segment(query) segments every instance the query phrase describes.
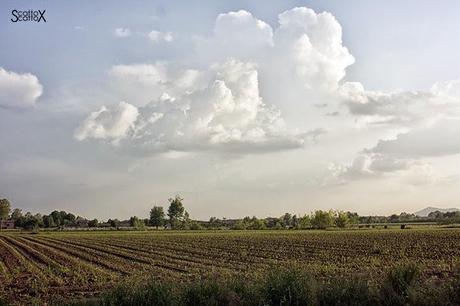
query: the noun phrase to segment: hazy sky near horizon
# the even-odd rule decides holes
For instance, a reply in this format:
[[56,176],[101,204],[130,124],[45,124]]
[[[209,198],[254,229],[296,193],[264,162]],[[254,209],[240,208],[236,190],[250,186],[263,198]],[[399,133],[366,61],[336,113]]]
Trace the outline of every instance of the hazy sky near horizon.
[[[460,3],[456,1],[275,1],[214,1],[74,1],[1,1],[0,6],[0,195],[25,211],[48,213],[55,209],[71,211],[87,217],[110,218],[146,217],[152,205],[167,205],[167,198],[180,193],[192,218],[259,216],[276,216],[286,212],[304,214],[316,209],[356,210],[359,214],[389,214],[404,211],[413,212],[426,206],[457,207],[460,193],[460,69]],[[46,23],[10,22],[14,10],[45,9]]]

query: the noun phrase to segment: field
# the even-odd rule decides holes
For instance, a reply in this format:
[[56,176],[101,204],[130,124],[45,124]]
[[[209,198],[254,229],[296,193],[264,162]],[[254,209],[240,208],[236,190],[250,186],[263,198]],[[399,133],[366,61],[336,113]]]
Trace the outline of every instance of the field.
[[460,258],[460,229],[382,229],[378,230],[311,231],[223,231],[185,232],[163,231],[129,232],[116,231],[104,232],[45,232],[37,234],[17,233],[0,233],[0,295],[12,303],[26,303],[60,299],[71,299],[91,296],[112,287],[119,281],[129,276],[152,276],[159,279],[178,281],[192,280],[200,275],[211,272],[223,275],[241,273],[246,275],[266,269],[272,265],[283,266],[298,265],[304,267],[317,277],[326,278],[335,275],[365,275],[377,282],[391,267],[407,263],[414,263],[420,266],[423,278],[442,281],[452,276]]

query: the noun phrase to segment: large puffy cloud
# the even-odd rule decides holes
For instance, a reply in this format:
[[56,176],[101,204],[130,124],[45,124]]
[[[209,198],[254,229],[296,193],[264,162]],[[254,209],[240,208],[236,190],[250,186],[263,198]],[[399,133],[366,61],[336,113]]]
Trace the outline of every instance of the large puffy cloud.
[[304,94],[306,89],[311,94],[320,91],[329,94],[337,89],[340,81],[345,75],[345,69],[354,63],[354,59],[342,42],[342,30],[340,25],[333,15],[327,12],[315,13],[311,8],[299,7],[280,13],[278,17],[279,26],[273,30],[270,25],[243,10],[221,14],[216,19],[213,35],[209,38],[198,40],[197,53],[202,54],[214,60],[220,60],[230,57],[236,57],[242,60],[248,60],[257,63],[267,81],[275,83],[281,80],[287,80],[288,84],[286,89],[295,89],[300,94]]
[[[305,137],[313,135],[311,131],[352,128],[354,123],[347,122],[348,117],[365,126],[392,126],[394,131],[410,132],[444,119],[448,112],[452,117],[459,114],[459,80],[435,84],[431,90],[407,92],[383,92],[366,90],[360,82],[344,82],[347,67],[354,63],[354,58],[342,42],[342,28],[333,15],[327,12],[317,13],[308,8],[300,7],[283,12],[278,17],[279,25],[273,28],[247,11],[230,12],[217,16],[211,37],[198,39],[195,52],[190,52],[191,60],[148,64],[116,65],[109,71],[114,91],[120,93],[120,100],[128,101],[140,114],[122,137],[124,143],[129,143],[128,147],[157,151],[175,150],[182,151],[213,149],[237,150],[246,151],[296,148],[303,145]],[[385,172],[385,168],[398,169],[407,163],[376,149],[371,162],[367,162],[369,172]],[[87,133],[83,138],[116,138],[109,133],[96,137],[94,133]],[[338,109],[344,106],[350,111],[348,116]],[[201,64],[193,66],[183,66],[184,62]],[[377,158],[378,153],[385,156]]]
[[[112,69],[112,73],[133,79],[132,71],[144,71],[134,78],[139,82],[170,90],[148,104],[138,108],[132,105],[120,104],[114,111],[104,107],[99,111],[91,114],[76,132],[76,139],[97,138],[109,139],[118,141],[126,138],[120,143],[126,143],[129,148],[135,147],[150,152],[166,151],[219,150],[242,152],[269,151],[300,147],[308,135],[289,131],[279,111],[272,107],[265,105],[259,93],[258,74],[253,64],[228,59],[225,63],[212,65],[209,70],[202,72],[208,82],[205,87],[192,81],[168,84],[169,68],[160,65],[161,69],[156,66],[119,66]],[[190,70],[183,70],[183,74],[188,75]],[[176,71],[177,77],[181,79],[180,73]]]
[[[289,149],[301,147],[307,137],[314,140],[326,130],[320,126],[322,113],[337,111],[333,109],[320,109],[315,106],[316,101],[308,101],[309,95],[317,96],[317,92],[328,94],[336,90],[340,81],[344,77],[346,67],[353,63],[354,59],[343,44],[341,26],[330,13],[318,13],[306,8],[295,8],[279,15],[279,27],[274,30],[266,23],[244,10],[217,15],[211,37],[200,40],[195,53],[200,55],[210,68],[206,70],[182,66],[178,63],[164,63],[124,65],[114,66],[109,72],[114,90],[120,92],[121,99],[127,101],[139,110],[139,115],[132,130],[127,133],[123,142],[130,142],[129,148],[148,148],[153,151],[211,149],[242,151],[265,151]],[[93,138],[113,138],[110,133],[92,133],[77,133],[78,139]],[[302,124],[288,127],[283,111],[300,119]],[[264,83],[264,92],[259,88],[261,79]]]
[[342,43],[342,30],[340,25],[333,15],[327,12],[317,14],[313,10],[304,7],[300,7],[284,12],[279,15],[279,27],[275,32],[275,56],[287,70],[287,74],[294,72],[302,81],[307,89],[318,90],[323,89],[328,91],[334,90],[338,87],[338,83],[345,75],[345,69],[350,65],[354,63],[354,59],[347,49]]
[[8,71],[0,67],[0,107],[13,108],[26,108],[34,106],[37,100],[42,94],[43,87],[36,76],[29,73],[19,74],[12,71]]
[[136,107],[125,102],[120,102],[115,108],[109,109],[104,106],[98,111],[91,113],[82,123],[75,132],[75,138],[79,140],[83,140],[88,138],[105,139],[112,141],[112,143],[117,144],[122,139],[126,137],[129,131],[133,128],[138,116],[138,111]]

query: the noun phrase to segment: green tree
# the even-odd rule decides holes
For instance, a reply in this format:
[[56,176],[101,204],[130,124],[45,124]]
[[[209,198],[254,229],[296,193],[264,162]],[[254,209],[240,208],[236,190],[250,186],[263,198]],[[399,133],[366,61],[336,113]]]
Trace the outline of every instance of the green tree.
[[61,214],[64,213],[64,224],[67,225],[71,225],[69,226],[75,225],[76,220],[76,216],[74,214],[70,213],[61,212]]
[[190,225],[190,229],[193,230],[202,230],[203,228],[203,226],[199,223],[195,221],[192,221]]
[[88,227],[92,228],[97,227],[99,222],[98,221],[97,219],[92,219],[94,220],[90,220],[88,223]]
[[177,195],[174,199],[171,198],[169,199],[170,205],[168,209],[168,215],[170,223],[172,228],[176,228],[180,226],[180,222],[181,222],[184,216],[184,212],[185,210],[183,204],[182,205],[183,198],[181,198]]
[[10,202],[6,199],[0,199],[0,219],[3,220],[8,218],[11,209],[11,205]]
[[63,223],[63,218],[60,213],[60,212],[56,210],[54,211],[49,215],[52,216],[54,221],[56,225],[57,226],[61,226],[65,223]]
[[139,230],[143,230],[145,225],[142,219],[141,221],[137,216],[134,216],[130,218],[130,225],[136,229]]
[[329,227],[333,226],[334,217],[334,213],[332,211],[328,211],[316,210],[311,219],[311,223],[313,228],[320,229],[325,229]]
[[26,218],[25,223],[24,221],[23,227],[28,230],[38,230],[39,226],[39,222],[38,219],[33,216],[29,218]]
[[221,220],[215,217],[211,217],[209,220],[208,227],[212,229],[216,229],[222,227],[222,225],[223,225]]
[[163,226],[165,222],[165,214],[163,209],[164,208],[159,206],[155,206],[151,209],[150,213],[150,217],[149,222],[151,226],[155,226],[158,229],[159,226]]
[[237,220],[233,226],[232,229],[237,230],[245,230],[247,226],[245,222],[242,220]]
[[111,227],[118,228],[120,221],[117,219],[109,219],[108,222],[109,223]]
[[336,226],[340,228],[344,228],[347,227],[350,221],[348,215],[348,213],[340,211],[337,214],[335,221]]
[[266,225],[265,220],[259,219],[258,219],[254,216],[251,220],[250,222],[249,229],[258,230],[266,229]]
[[56,226],[56,224],[55,223],[52,215],[47,215],[43,216],[43,222],[45,227],[47,228],[51,228]]
[[288,213],[286,213],[280,218],[281,220],[281,224],[282,222],[283,227],[288,228],[292,226],[292,215]]
[[14,222],[16,227],[21,227],[23,226],[24,218],[23,213],[22,215],[22,210],[18,208],[17,208],[13,210],[11,214],[11,218]]
[[311,228],[312,224],[311,223],[311,219],[309,215],[305,215],[301,217],[300,216],[298,223],[298,228],[301,229],[306,229]]
[[298,229],[299,227],[299,217],[298,219],[297,215],[293,214],[295,215],[292,216],[291,225],[294,229]]
[[359,224],[359,215],[355,212],[347,212],[348,217],[350,225],[351,224]]

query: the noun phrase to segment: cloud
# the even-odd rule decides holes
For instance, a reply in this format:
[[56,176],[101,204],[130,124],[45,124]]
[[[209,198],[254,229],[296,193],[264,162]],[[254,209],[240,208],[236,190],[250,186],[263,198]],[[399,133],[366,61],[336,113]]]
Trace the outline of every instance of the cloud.
[[304,85],[307,89],[333,91],[338,87],[338,83],[346,74],[345,69],[355,62],[354,58],[342,43],[342,30],[340,25],[333,15],[327,12],[317,14],[311,9],[304,7],[299,7],[281,13],[278,17],[280,26],[276,29],[274,37],[275,43],[275,55],[282,64],[284,62],[288,72],[294,72],[298,78],[302,80]]
[[270,48],[273,46],[273,30],[268,24],[263,21],[256,18],[250,13],[244,10],[239,10],[241,11],[219,14],[216,19],[213,33],[213,37],[209,41],[210,47],[220,49],[225,52],[229,52],[231,47],[231,56],[234,57],[247,58],[252,55],[258,56],[257,54],[261,49]]
[[340,86],[338,93],[340,97],[348,108],[351,114],[359,117],[366,123],[372,125],[394,125],[412,127],[419,125],[423,125],[437,120],[446,114],[460,116],[460,80],[454,80],[443,82],[435,83],[429,91],[411,91],[391,92],[387,93],[376,91],[366,91],[360,82],[346,82]]
[[117,28],[114,30],[114,34],[116,37],[123,38],[128,37],[132,35],[131,30],[128,28]]
[[115,108],[109,109],[104,106],[98,111],[91,113],[81,124],[76,130],[74,135],[77,140],[84,140],[89,138],[100,139],[106,139],[110,141],[114,144],[118,144],[120,140],[126,137],[128,133],[134,126],[134,124],[139,114],[136,107],[125,102],[120,102]]
[[35,75],[29,73],[21,74],[12,71],[8,71],[0,67],[0,107],[11,108],[26,108],[34,106],[37,100],[42,94],[43,88],[38,79]]
[[171,97],[181,96],[188,92],[204,88],[208,85],[210,76],[204,71],[180,67],[173,64],[162,62],[158,62],[154,64],[145,64],[117,65],[112,67],[109,72],[110,79],[113,90],[125,100],[130,100],[133,105],[140,106],[144,106],[151,101],[170,96]]
[[[344,81],[346,69],[356,61],[342,41],[342,28],[334,16],[327,12],[317,13],[310,8],[298,7],[281,13],[278,17],[279,25],[273,27],[244,10],[219,14],[209,37],[197,39],[189,58],[170,62],[141,63],[113,66],[109,73],[114,92],[138,110],[139,116],[120,143],[147,152],[169,151],[222,150],[243,152],[279,150],[303,147],[307,138],[315,141],[319,131],[348,128],[352,125],[344,121],[350,119],[367,127],[378,126],[392,126],[395,130],[408,132],[431,124],[446,117],[446,113],[456,116],[459,112],[460,81],[440,82],[427,91],[382,92],[366,90],[361,83]],[[374,150],[362,154],[373,155],[369,161],[357,160],[343,173],[382,173],[405,165],[404,161],[384,153],[391,145],[383,141]],[[170,41],[174,39],[171,33],[154,30],[147,35],[154,42]],[[345,107],[350,111],[346,115],[339,107]],[[187,66],[182,63],[194,63],[195,66]],[[87,138],[96,138],[91,133]],[[111,138],[110,134],[100,138]]]
[[332,163],[329,167],[329,173],[333,176],[326,181],[328,181],[327,185],[338,185],[346,184],[352,181],[361,180],[377,179],[386,177],[387,176],[394,176],[397,174],[401,175],[401,173],[407,175],[415,171],[421,167],[427,168],[426,164],[424,163],[408,159],[396,159],[380,154],[361,154],[354,158],[351,164],[347,165]]
[[166,42],[168,43],[173,41],[174,39],[173,33],[171,32],[162,32],[154,30],[153,30],[147,35],[150,40],[155,43]]
[[386,174],[390,174],[400,172],[407,183],[414,185],[418,185],[435,182],[442,183],[450,182],[449,178],[439,176],[428,162],[424,161],[425,158],[432,158],[460,154],[460,141],[458,136],[460,133],[460,120],[456,118],[447,119],[445,118],[427,126],[412,129],[407,132],[398,134],[394,139],[379,140],[376,146],[369,149],[364,149],[359,156],[356,157],[350,165],[332,164],[329,169],[332,176],[342,183],[354,180],[382,177]]
[[[258,73],[253,64],[233,60],[229,60],[221,64],[214,64],[206,71],[198,72],[206,75],[207,84],[205,86],[189,77],[190,70],[183,70],[181,75],[178,71],[171,72],[167,65],[161,64],[154,66],[139,65],[114,67],[110,73],[146,85],[172,89],[146,105],[138,108],[131,105],[128,112],[132,116],[123,116],[127,108],[126,103],[114,110],[110,110],[105,107],[89,116],[75,134],[77,139],[98,138],[115,140],[121,144],[147,152],[187,151],[210,150],[237,152],[259,152],[298,148],[304,144],[304,137],[317,137],[323,131],[315,131],[312,135],[289,131],[279,111],[265,104],[259,93]],[[179,82],[168,82],[171,73],[176,76]],[[140,116],[134,116],[138,111]]]
[[408,132],[397,135],[395,139],[384,140],[380,140],[377,145],[373,148],[366,150],[367,152],[383,154],[391,156],[410,158],[415,158],[441,156],[456,154],[460,153],[460,119],[446,119],[441,120],[430,126],[412,130]]

